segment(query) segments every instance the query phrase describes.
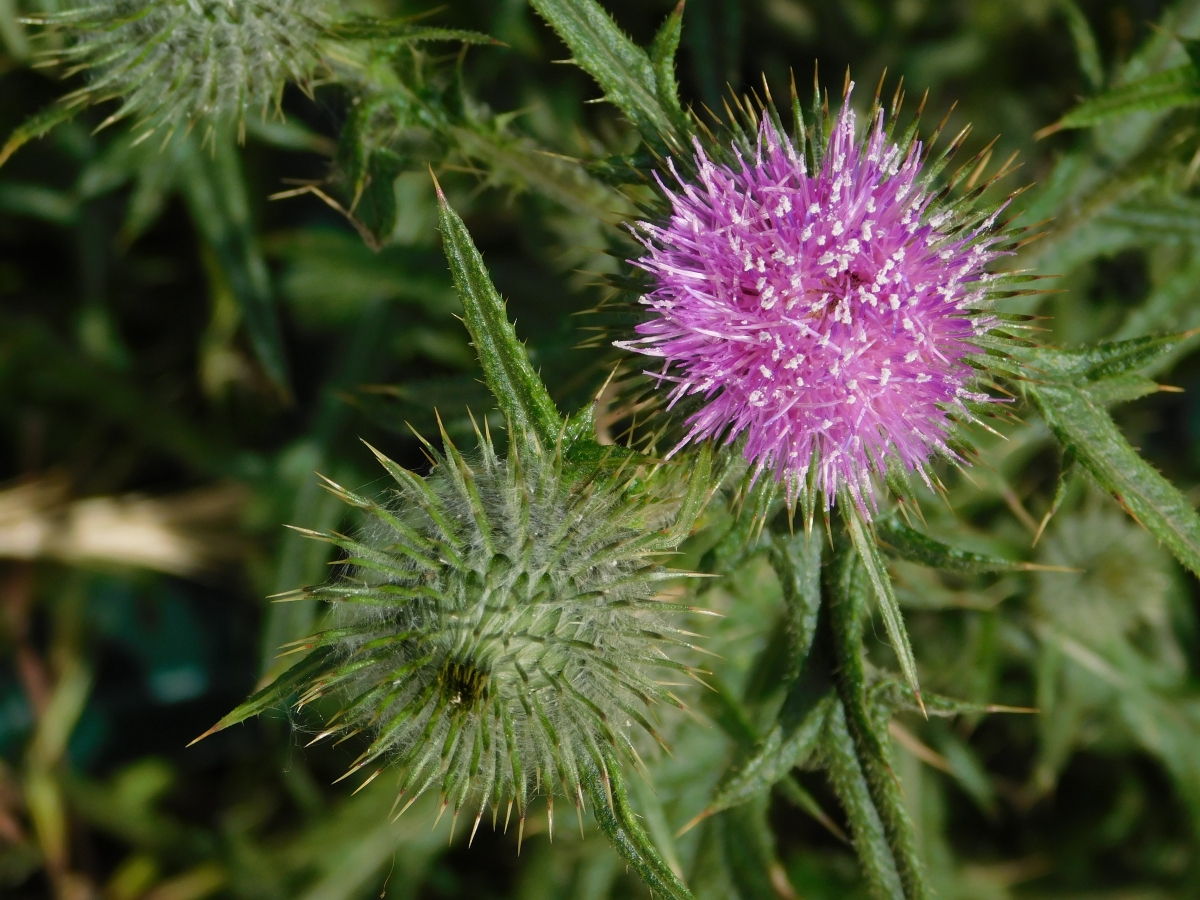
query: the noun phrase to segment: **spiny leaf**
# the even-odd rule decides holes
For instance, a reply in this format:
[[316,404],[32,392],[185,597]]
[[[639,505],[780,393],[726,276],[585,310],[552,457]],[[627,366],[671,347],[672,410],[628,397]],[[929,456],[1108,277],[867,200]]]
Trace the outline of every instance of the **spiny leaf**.
[[795,767],[804,763],[814,752],[830,710],[835,701],[833,692],[829,690],[817,697],[806,715],[790,731],[777,724],[756,749],[750,758],[726,776],[699,818],[703,818],[745,802],[784,779]]
[[58,125],[70,120],[83,109],[83,105],[73,105],[59,101],[36,113],[15,129],[0,150],[0,167],[21,147],[30,140],[42,137]]
[[831,783],[849,823],[855,850],[874,897],[884,900],[907,900],[879,813],[875,806],[848,727],[844,710],[840,703],[835,703],[827,719],[822,739],[823,761]]
[[596,0],[530,0],[533,6],[550,24],[574,54],[574,61],[594,78],[605,92],[606,98],[624,113],[647,141],[678,142],[671,113],[663,107],[655,67],[647,53],[628,38]]
[[1027,384],[1025,390],[1042,414],[1048,425],[1067,450],[1093,475],[1103,488],[1111,492],[1133,517],[1167,546],[1183,565],[1200,575],[1200,518],[1185,496],[1147,462],[1131,447],[1109,415],[1084,389],[1072,385]]
[[873,537],[869,535],[858,508],[848,496],[843,501],[843,508],[847,510],[845,518],[850,536],[872,585],[886,630],[904,676],[919,698],[920,694],[915,659],[885,562]]
[[1200,105],[1200,80],[1194,67],[1190,64],[1157,73],[1111,90],[1085,101],[1067,113],[1056,123],[1037,133],[1041,137],[1065,129],[1085,128],[1116,118],[1138,112],[1159,112],[1179,107]]
[[1088,396],[1097,406],[1106,407],[1134,400],[1164,389],[1151,379],[1139,374],[1127,374],[1101,380],[1087,385],[1085,389]]
[[515,433],[533,435],[546,449],[555,446],[562,431],[563,422],[540,377],[534,369],[507,316],[504,303],[491,280],[482,258],[462,220],[449,205],[438,187],[440,223],[445,252],[455,284],[464,305],[466,324],[479,357],[488,385]]
[[338,23],[328,28],[332,34],[346,40],[385,40],[399,44],[429,41],[447,41],[474,44],[500,44],[495,38],[481,32],[459,29],[415,25],[411,18],[391,19],[376,19],[361,17]]
[[1030,565],[1019,561],[1012,561],[960,549],[938,541],[915,530],[893,515],[877,520],[874,524],[876,535],[884,545],[902,559],[940,570],[967,573],[978,573],[1026,570]]
[[797,533],[787,537],[772,533],[769,558],[781,585],[787,614],[789,665],[787,676],[790,681],[799,675],[803,662],[808,658],[816,632],[821,596],[821,557],[822,543],[820,537],[814,534]]
[[1023,363],[1027,374],[1040,382],[1063,383],[1082,385],[1119,377],[1144,369],[1184,347],[1200,333],[1194,330],[1166,335],[1147,335],[1119,341],[1104,342],[1095,346],[1074,350],[1066,350],[1048,347],[1013,348],[1010,354]]
[[604,751],[602,756],[583,768],[584,786],[588,793],[597,823],[619,854],[654,893],[670,900],[693,900],[692,894],[662,858],[639,823],[630,805],[616,756],[610,751]]
[[306,684],[312,676],[323,669],[331,657],[332,651],[326,648],[319,648],[285,671],[269,685],[257,692],[236,708],[218,721],[215,725],[191,742],[193,744],[210,735],[255,716],[290,697],[299,687]]
[[664,22],[655,37],[649,49],[649,55],[656,81],[656,90],[659,101],[677,124],[686,121],[678,93],[678,86],[675,75],[675,58],[681,37],[684,6],[684,0],[680,0],[677,6]]
[[843,539],[827,572],[826,587],[836,658],[835,679],[846,721],[873,805],[877,811],[907,900],[924,900],[930,893],[916,841],[916,832],[890,762],[885,722],[874,716],[875,709],[869,701],[863,642],[864,612],[867,603],[868,581],[878,590],[860,548],[846,543]]

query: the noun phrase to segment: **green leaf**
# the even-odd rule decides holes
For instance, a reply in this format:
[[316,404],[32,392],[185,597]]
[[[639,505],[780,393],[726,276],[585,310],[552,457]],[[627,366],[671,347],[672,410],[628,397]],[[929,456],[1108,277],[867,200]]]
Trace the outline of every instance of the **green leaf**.
[[0,151],[0,167],[21,147],[31,140],[42,137],[58,125],[70,120],[83,109],[83,105],[69,105],[59,101],[33,115],[12,132]]
[[1159,391],[1161,387],[1151,379],[1139,374],[1127,374],[1111,378],[1107,378],[1087,385],[1085,389],[1092,401],[1099,406],[1106,407],[1134,400]]
[[347,40],[387,40],[398,44],[431,41],[448,41],[472,44],[498,44],[502,42],[486,34],[477,31],[416,25],[411,18],[387,19],[377,19],[366,17],[357,17],[335,24],[330,30],[334,36]]
[[787,875],[777,856],[775,838],[769,824],[769,796],[764,792],[751,802],[729,811],[722,816],[723,845],[731,879],[740,898],[769,898],[788,895],[781,889],[787,886]]
[[[798,674],[788,691],[774,725],[766,737],[758,741],[749,757],[725,774],[705,810],[695,821],[748,800],[785,778],[792,769],[810,757],[815,749],[834,698],[832,675],[833,662],[828,605],[821,605],[818,610],[814,633]],[[718,720],[735,739],[744,744],[754,742],[757,737],[753,726],[740,712],[740,706],[719,688],[717,698],[723,705]]]
[[446,256],[465,311],[465,322],[479,357],[487,383],[515,434],[528,434],[547,448],[555,446],[563,430],[563,422],[540,377],[534,369],[507,316],[504,303],[491,280],[482,258],[462,220],[449,205],[438,187],[440,224]]
[[1111,492],[1133,517],[1164,544],[1192,572],[1200,574],[1200,518],[1185,496],[1148,463],[1131,447],[1106,411],[1082,388],[1070,385],[1028,384],[1024,388],[1059,441],[1093,476],[1103,488]]
[[844,495],[841,501],[849,534],[873,588],[886,631],[904,676],[919,698],[920,694],[915,660],[889,574],[877,543],[868,533],[860,512],[850,497]]
[[27,216],[65,227],[75,224],[79,211],[79,199],[71,193],[57,190],[40,184],[23,182],[0,182],[0,210],[18,216]]
[[713,451],[710,444],[705,444],[697,454],[693,454],[680,462],[691,467],[687,476],[688,486],[674,524],[663,537],[664,547],[675,548],[691,531],[715,490],[711,477]]
[[1095,346],[1078,350],[1064,350],[1046,347],[1030,348],[1015,348],[1012,352],[1042,381],[1082,384],[1138,371],[1151,365],[1157,360],[1174,352],[1197,334],[1193,331],[1160,336],[1142,336],[1126,340],[1101,343]]
[[179,174],[178,183],[197,229],[215,253],[228,287],[238,302],[251,345],[264,371],[278,390],[286,396],[290,396],[289,377],[280,328],[271,289],[269,271],[255,235],[238,149],[232,140],[217,140],[211,153],[201,147],[193,135],[178,138],[175,150],[178,154]]
[[212,727],[191,742],[193,744],[217,732],[255,716],[272,707],[286,700],[301,686],[324,668],[330,658],[333,651],[329,648],[319,648],[285,671],[270,684],[255,693],[248,699],[221,719]]
[[1067,113],[1055,124],[1038,133],[1042,136],[1064,129],[1086,128],[1108,120],[1140,112],[1159,112],[1179,107],[1200,105],[1200,80],[1193,66],[1187,65],[1157,73],[1111,90],[1085,101]]
[[832,689],[828,689],[812,700],[806,713],[790,728],[779,722],[759,744],[750,758],[726,775],[698,820],[745,802],[785,779],[796,766],[804,763],[816,749],[823,727],[835,700]]
[[669,143],[679,143],[670,111],[663,106],[655,67],[647,53],[628,38],[596,0],[531,0],[533,7],[555,30],[573,54],[573,61],[590,74],[604,90],[606,99],[621,110],[647,141],[665,140]]
[[782,587],[786,613],[789,660],[789,669],[785,676],[790,684],[799,675],[802,664],[809,655],[815,635],[821,598],[821,569],[822,543],[820,537],[814,533],[798,533],[787,537],[771,533],[770,560]]
[[832,787],[845,813],[855,850],[874,897],[884,900],[905,900],[906,896],[880,817],[858,758],[857,749],[849,730],[845,712],[841,703],[835,703],[827,719],[822,741],[823,761]]
[[1132,200],[1115,206],[1096,218],[1099,222],[1125,230],[1132,238],[1135,245],[1152,246],[1163,238],[1194,240],[1200,233],[1200,203],[1188,198],[1175,195],[1168,195]]
[[[879,588],[858,542],[847,544],[842,538],[827,572],[826,587],[835,655],[835,681],[861,770],[866,779],[871,801],[878,814],[907,900],[923,900],[930,895],[922,861],[917,849],[916,832],[890,762],[886,716],[873,715],[882,708],[869,702],[863,633],[869,581],[877,595]],[[854,517],[847,515],[849,529],[853,532]]]
[[656,81],[656,91],[659,101],[677,123],[681,120],[686,121],[679,97],[675,71],[675,58],[681,38],[684,6],[684,0],[680,0],[673,12],[669,15],[657,33],[649,49],[649,54]]
[[902,559],[935,569],[972,574],[977,573],[1024,570],[1030,568],[1028,563],[1007,560],[956,548],[925,535],[908,526],[898,516],[892,515],[874,522],[874,530],[880,542]]
[[670,900],[693,900],[692,894],[661,856],[640,824],[630,805],[618,762],[611,750],[605,750],[601,760],[590,760],[582,769],[584,786],[588,792],[596,822],[608,838],[616,851],[654,893]]
[[152,447],[197,472],[228,475],[236,472],[234,456],[220,436],[145,395],[143,386],[79,353],[77,347],[65,345],[39,321],[0,312],[0,375],[25,402],[68,404],[67,409],[86,409],[87,417],[72,420],[75,428],[83,427],[89,419],[118,424],[138,442]]
[[1061,0],[1061,4],[1076,52],[1080,69],[1089,88],[1094,91],[1102,87],[1104,79],[1103,68],[1095,36],[1085,15],[1074,0]]

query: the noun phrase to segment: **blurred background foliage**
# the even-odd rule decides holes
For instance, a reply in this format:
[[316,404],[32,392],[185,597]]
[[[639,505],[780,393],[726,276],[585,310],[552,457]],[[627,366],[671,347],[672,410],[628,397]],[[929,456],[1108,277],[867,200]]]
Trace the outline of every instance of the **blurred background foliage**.
[[[362,437],[408,466],[424,465],[410,426],[431,433],[437,411],[455,438],[491,410],[439,246],[430,165],[471,228],[534,360],[563,410],[588,404],[608,375],[606,351],[577,347],[591,336],[586,312],[606,297],[598,275],[617,272],[612,227],[631,207],[608,182],[610,156],[635,149],[636,137],[580,70],[553,64],[568,53],[523,0],[453,0],[419,24],[485,33],[500,43],[342,35],[310,89],[285,92],[286,120],[247,121],[244,144],[183,134],[136,143],[127,123],[95,131],[114,106],[91,108],[18,150],[0,171],[0,602],[0,891],[5,897],[122,900],[426,898],[610,898],[648,896],[601,837],[561,827],[552,846],[535,813],[518,858],[515,835],[481,830],[472,848],[417,809],[391,824],[386,778],[358,793],[333,782],[355,753],[346,746],[306,750],[281,712],[184,747],[278,667],[275,648],[309,629],[315,610],[262,598],[325,577],[329,549],[279,527],[337,528],[345,511],[317,486],[316,471],[364,491],[382,487]],[[1068,570],[951,577],[899,562],[893,569],[926,687],[977,702],[1037,708],[1038,714],[893,720],[897,769],[939,897],[972,900],[1057,897],[1135,900],[1200,897],[1200,702],[1195,580],[1058,452],[1033,412],[1005,439],[984,437],[983,463],[924,505],[930,531],[969,546]],[[1024,222],[1047,222],[1014,265],[1060,275],[1057,292],[1024,299],[1021,311],[1043,314],[1041,339],[1062,345],[1200,327],[1200,129],[1193,105],[1112,117],[1092,127],[1033,136],[1090,95],[1190,61],[1181,38],[1200,38],[1200,3],[1139,0],[688,0],[678,72],[683,98],[718,109],[727,84],[786,96],[790,69],[804,85],[816,59],[834,88],[848,65],[860,86],[903,77],[911,98],[929,89],[930,125],[954,102],[950,129],[973,123],[968,155],[997,135],[996,159],[1020,151]],[[720,776],[775,719],[779,697],[781,589],[762,549],[701,595],[725,619],[703,622],[717,692],[691,697],[699,715],[666,723],[677,754],[650,760],[654,787],[631,778],[635,804],[663,853],[703,898],[853,898],[867,895],[825,776],[804,772],[676,837],[706,804]],[[1126,436],[1175,483],[1200,498],[1200,365],[1184,345],[1153,373],[1184,390],[1157,392],[1115,410]],[[38,64],[57,38],[19,20],[57,8],[51,0],[0,0],[0,136],[85,80]],[[674,5],[669,0],[605,0],[616,20],[643,46]],[[732,512],[714,505],[686,555],[722,552]],[[362,0],[351,8],[389,18],[429,12],[423,4]]]

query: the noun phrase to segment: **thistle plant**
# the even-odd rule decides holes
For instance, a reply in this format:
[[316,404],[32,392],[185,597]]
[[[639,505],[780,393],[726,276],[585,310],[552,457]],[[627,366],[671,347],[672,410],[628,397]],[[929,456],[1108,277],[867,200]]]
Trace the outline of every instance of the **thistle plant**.
[[668,408],[695,397],[681,444],[715,438],[740,442],[756,477],[764,471],[785,484],[791,498],[810,484],[831,503],[845,489],[863,511],[873,504],[871,477],[884,477],[891,458],[931,483],[928,466],[932,457],[964,461],[949,445],[954,420],[971,421],[970,404],[988,403],[989,396],[974,389],[978,339],[996,326],[985,267],[1001,253],[995,223],[1004,205],[979,214],[971,200],[944,203],[922,171],[923,145],[910,133],[900,145],[891,142],[884,112],[877,101],[866,133],[856,136],[850,84],[826,148],[817,134],[797,146],[764,109],[751,159],[744,159],[736,144],[726,149],[736,161],[714,164],[697,137],[688,170],[695,173],[694,184],[667,162],[676,184],[658,183],[672,209],[666,223],[638,222],[648,254],[635,263],[652,276],[653,287],[643,298],[650,317],[635,329],[640,337],[617,345],[663,361],[649,376],[670,387]]
[[594,441],[589,418],[563,421],[526,357],[462,222],[441,197],[442,229],[450,261],[487,378],[508,421],[509,452],[501,459],[488,433],[477,433],[477,457],[469,461],[442,431],[442,450],[423,442],[433,470],[423,478],[375,452],[396,485],[390,498],[374,500],[327,480],[327,488],[367,517],[358,536],[305,531],[344,550],[346,574],[327,584],[299,589],[277,600],[319,599],[333,606],[325,628],[282,649],[305,657],[207,732],[206,737],[298,692],[297,709],[329,696],[340,706],[314,740],[363,733],[371,740],[343,778],[374,765],[363,786],[392,764],[400,773],[393,811],[398,817],[430,789],[441,796],[441,811],[475,810],[469,843],[489,807],[494,825],[503,806],[505,830],[515,804],[519,847],[532,798],[545,795],[551,835],[555,796],[574,804],[582,827],[586,794],[602,829],[648,884],[670,896],[686,896],[686,889],[649,841],[627,805],[620,768],[622,761],[641,766],[638,732],[666,745],[652,721],[662,706],[687,707],[663,677],[695,677],[693,669],[667,651],[696,648],[670,617],[699,609],[662,599],[663,582],[687,576],[660,564],[687,537],[711,492],[708,457],[692,472]]
[[[833,102],[817,87],[812,107],[735,94],[721,116],[681,100],[673,66],[685,21],[681,3],[646,48],[633,44],[596,0],[530,0],[625,122],[559,117],[578,88],[541,94],[535,54],[490,47],[480,71],[535,71],[514,93],[553,116],[491,110],[471,92],[473,54],[425,54],[422,43],[497,44],[482,33],[351,15],[337,0],[115,0],[39,17],[61,73],[87,80],[13,137],[5,151],[78,112],[102,128],[71,197],[4,182],[0,207],[32,203],[84,235],[94,193],[132,184],[125,238],[135,239],[178,189],[197,228],[214,313],[208,343],[232,357],[243,332],[279,391],[260,403],[327,397],[305,435],[295,408],[235,453],[220,442],[242,405],[216,411],[195,434],[122,381],[120,353],[99,376],[39,330],[8,321],[38,405],[80,372],[79,406],[96,407],[154,451],[204,476],[244,479],[293,505],[269,519],[302,525],[282,541],[265,632],[262,688],[207,733],[282,705],[305,741],[329,747],[298,763],[356,788],[321,804],[295,790],[320,844],[346,808],[358,813],[337,850],[368,873],[356,881],[337,860],[295,875],[298,894],[362,891],[395,854],[406,885],[444,839],[409,811],[423,797],[451,837],[471,846],[484,819],[513,830],[518,854],[545,822],[565,865],[582,862],[557,896],[610,896],[629,887],[602,841],[580,846],[554,822],[555,805],[589,816],[654,895],[679,900],[789,896],[791,841],[777,848],[773,793],[854,849],[859,871],[795,894],[870,895],[885,900],[981,895],[975,882],[946,871],[940,794],[921,794],[943,776],[990,818],[1011,797],[1044,796],[1099,725],[1161,763],[1200,823],[1196,728],[1183,645],[1178,640],[1175,560],[1200,573],[1200,520],[1190,502],[1131,447],[1109,409],[1160,389],[1147,375],[1185,350],[1189,334],[1137,338],[1151,326],[1193,327],[1194,260],[1114,340],[1073,351],[1036,344],[1037,273],[1028,271],[1005,165],[990,169],[991,145],[953,169],[966,129],[943,145],[906,114],[900,89],[888,106],[845,87]],[[590,358],[576,349],[572,328],[534,329],[527,350],[470,234],[427,167],[446,180],[458,207],[531,227],[517,256],[545,262],[559,246],[604,272],[604,307],[619,310],[623,331]],[[358,231],[292,223],[260,248],[235,130],[282,152],[327,155],[329,175],[276,196],[320,198]],[[67,727],[49,726],[34,742],[30,821],[47,835],[75,800],[121,838],[146,835],[145,783],[121,773],[109,804],[89,785],[46,790],[65,760]],[[1126,164],[1124,191],[1141,190],[1161,153],[1185,192],[1197,165],[1191,124],[1170,143],[1122,164],[1113,148],[1141,146],[1127,135],[1054,182],[1084,211],[1113,200],[1086,194]],[[1034,713],[1041,707],[1027,785],[997,791],[971,730],[990,713]],[[180,828],[190,871],[152,893],[250,892],[241,842],[198,842]],[[1191,62],[1082,105],[1060,128],[1078,127],[1135,104],[1200,103],[1200,70]],[[401,432],[391,459],[377,451],[389,489],[364,488],[355,433],[435,410],[448,419],[434,444]],[[315,345],[350,322],[340,372],[320,388],[312,365],[291,396],[284,344]],[[339,134],[248,127],[280,110],[285,84],[314,90]],[[145,896],[152,845],[114,873],[105,894]],[[76,894],[62,837],[43,854],[66,896]],[[47,698],[47,710],[82,709],[86,675]],[[550,314],[582,282],[565,277],[527,311]],[[488,21],[525,50],[541,39],[498,13]],[[1197,209],[1180,197],[1172,213],[1191,248]],[[1131,209],[1111,218],[1167,228],[1161,209]],[[440,220],[441,250],[419,233],[427,212]],[[7,775],[0,766],[0,830],[9,835]],[[137,828],[115,828],[109,808],[137,810]],[[1079,511],[1079,472],[1102,489]],[[109,235],[78,242],[89,267]],[[313,468],[340,505],[317,502]],[[490,424],[470,431],[464,406]],[[1058,480],[1042,471],[1059,449]],[[943,774],[913,776],[919,759]],[[379,411],[393,393],[404,411]],[[377,381],[408,378],[391,394]]]

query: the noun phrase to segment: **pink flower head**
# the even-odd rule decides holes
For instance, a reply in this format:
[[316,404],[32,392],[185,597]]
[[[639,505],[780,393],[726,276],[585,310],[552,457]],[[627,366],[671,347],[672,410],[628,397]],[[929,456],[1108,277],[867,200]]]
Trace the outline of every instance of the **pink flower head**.
[[691,395],[700,401],[682,443],[724,436],[727,442],[745,434],[744,454],[758,476],[769,470],[793,497],[810,476],[829,506],[845,486],[861,510],[872,501],[871,473],[881,473],[889,454],[927,479],[926,464],[936,454],[956,458],[947,444],[952,412],[966,413],[964,401],[990,399],[969,390],[973,372],[964,359],[978,349],[971,342],[994,322],[979,310],[986,298],[984,267],[997,256],[994,213],[978,227],[956,229],[918,180],[922,162],[919,142],[905,153],[886,139],[882,110],[865,140],[855,141],[855,117],[847,102],[834,126],[820,171],[808,175],[803,154],[764,115],[752,164],[737,153],[737,166],[714,164],[696,141],[697,184],[686,183],[669,164],[681,188],[674,192],[659,182],[673,207],[666,226],[640,222],[648,255],[633,263],[653,275],[656,286],[642,299],[651,314],[623,348],[664,360],[654,379],[672,384],[669,406]]

